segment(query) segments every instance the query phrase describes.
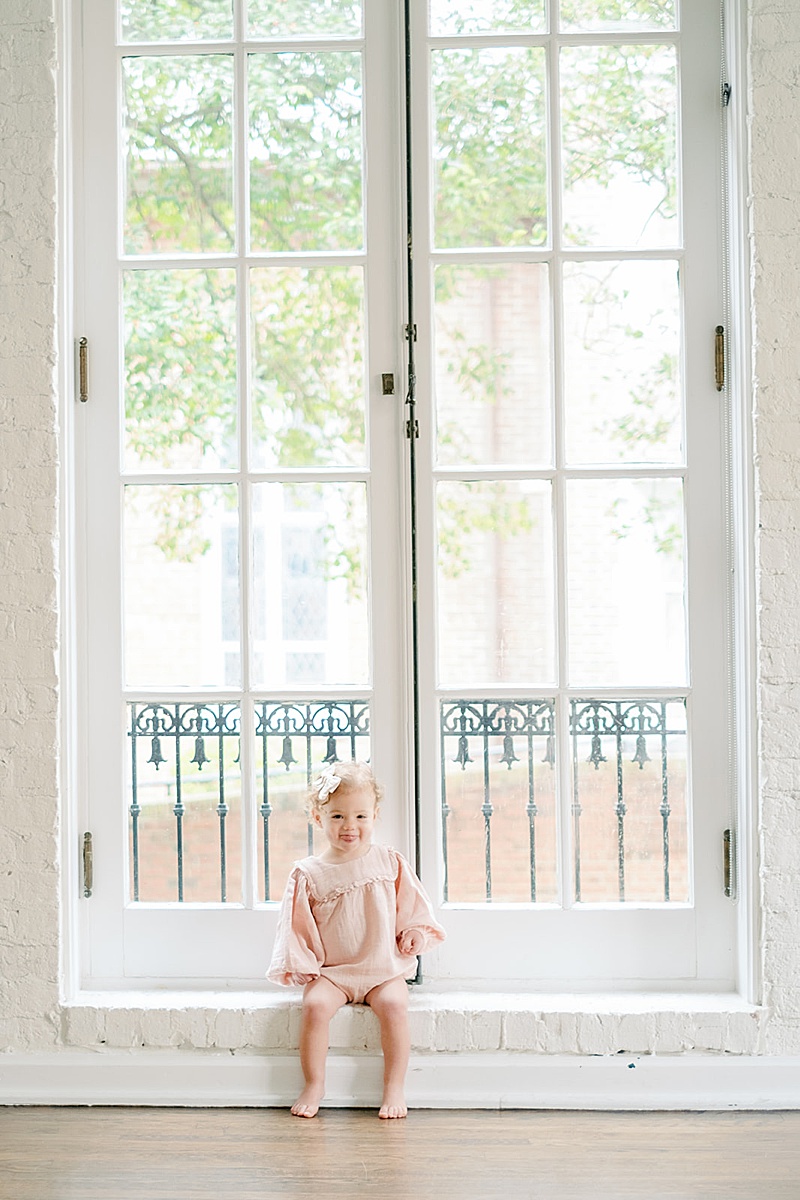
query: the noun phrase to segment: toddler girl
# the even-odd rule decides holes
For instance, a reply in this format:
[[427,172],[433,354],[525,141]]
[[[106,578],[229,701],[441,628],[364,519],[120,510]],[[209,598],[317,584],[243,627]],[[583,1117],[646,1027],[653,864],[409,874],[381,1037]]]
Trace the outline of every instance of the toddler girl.
[[405,859],[395,851],[371,842],[381,791],[368,764],[358,762],[332,764],[311,786],[311,818],[322,831],[328,845],[318,857],[307,857],[294,865],[283,898],[274,951],[267,978],[283,985],[304,985],[299,1052],[306,1085],[291,1110],[296,1117],[314,1118],[323,1096],[330,1018],[345,1003],[367,1003],[379,1020],[384,1061],[384,1089],[379,1118],[405,1118],[404,1082],[410,1053],[407,977],[415,971],[414,957],[445,938],[444,931],[435,919],[422,885]]

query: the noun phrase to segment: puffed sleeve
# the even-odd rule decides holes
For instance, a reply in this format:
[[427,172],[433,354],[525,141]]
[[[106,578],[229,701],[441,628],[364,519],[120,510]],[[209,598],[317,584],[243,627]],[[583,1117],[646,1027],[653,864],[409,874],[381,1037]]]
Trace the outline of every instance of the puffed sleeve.
[[324,957],[324,952],[318,929],[311,910],[306,877],[300,868],[295,867],[290,875],[282,901],[273,953],[267,976],[270,981],[287,986],[302,986],[319,976]]
[[444,940],[446,936],[445,929],[435,920],[431,903],[420,881],[406,859],[396,851],[391,851],[399,864],[395,881],[396,899],[396,936],[413,929],[423,933],[424,941],[421,952],[425,952]]

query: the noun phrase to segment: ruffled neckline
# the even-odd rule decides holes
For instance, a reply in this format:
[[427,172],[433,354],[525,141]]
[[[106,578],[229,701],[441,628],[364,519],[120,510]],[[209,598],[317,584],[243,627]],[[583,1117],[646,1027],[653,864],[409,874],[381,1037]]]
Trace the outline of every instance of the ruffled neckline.
[[360,886],[375,882],[394,882],[397,872],[397,862],[393,852],[387,847],[373,844],[367,852],[358,858],[342,863],[326,863],[313,856],[298,861],[295,866],[305,875],[314,898],[319,902],[334,899]]

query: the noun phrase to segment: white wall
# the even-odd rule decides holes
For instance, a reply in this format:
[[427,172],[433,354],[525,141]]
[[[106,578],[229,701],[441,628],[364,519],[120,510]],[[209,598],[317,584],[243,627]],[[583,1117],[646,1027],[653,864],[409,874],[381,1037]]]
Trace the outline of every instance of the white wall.
[[769,1013],[765,1044],[766,1053],[800,1053],[800,731],[797,718],[800,699],[800,438],[798,410],[800,371],[800,233],[797,226],[800,190],[800,7],[792,0],[750,0],[750,85],[751,231],[754,332],[753,381],[757,492],[757,586],[759,621],[758,696],[760,716],[759,757],[764,1000]]
[[[59,439],[56,373],[56,25],[53,0],[3,0],[0,16],[0,1049],[44,1051],[68,1046],[285,1047],[296,1041],[296,1011],[241,1003],[194,1008],[181,1002],[94,1004],[62,1009],[59,1003],[58,954],[59,853],[58,528]],[[758,497],[757,587],[759,615],[760,815],[764,1006],[760,1012],[704,1012],[702,1003],[677,1014],[662,1003],[646,1016],[596,1003],[594,1013],[521,1001],[465,1013],[456,998],[428,1011],[415,1000],[414,1041],[421,1049],[530,1050],[549,1054],[709,1050],[772,1055],[800,1055],[800,569],[800,425],[797,416],[800,363],[800,72],[800,6],[796,0],[751,0],[752,278],[755,320],[754,363]],[[367,1048],[375,1044],[368,1014],[343,1013],[334,1042]]]
[[0,1042],[5,1046],[50,1045],[61,1036],[58,1009],[58,693],[57,530],[58,466],[55,303],[56,233],[55,189],[55,36],[52,0],[5,0],[0,17]]

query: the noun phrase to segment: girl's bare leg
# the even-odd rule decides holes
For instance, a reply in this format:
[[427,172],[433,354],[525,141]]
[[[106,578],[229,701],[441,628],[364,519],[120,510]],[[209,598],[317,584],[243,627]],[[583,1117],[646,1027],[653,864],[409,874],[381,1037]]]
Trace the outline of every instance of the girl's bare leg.
[[346,995],[327,978],[320,976],[307,984],[304,989],[299,1051],[305,1086],[291,1110],[292,1114],[299,1117],[310,1118],[316,1116],[325,1090],[325,1069],[329,1040],[329,1027],[331,1018],[347,1001]]
[[407,1116],[404,1087],[410,1052],[410,1039],[408,1023],[408,989],[404,979],[396,978],[378,986],[370,991],[365,998],[365,1002],[370,1005],[378,1018],[381,1032],[381,1041],[384,1058],[384,1087],[382,1103],[378,1114],[381,1119],[400,1118]]

